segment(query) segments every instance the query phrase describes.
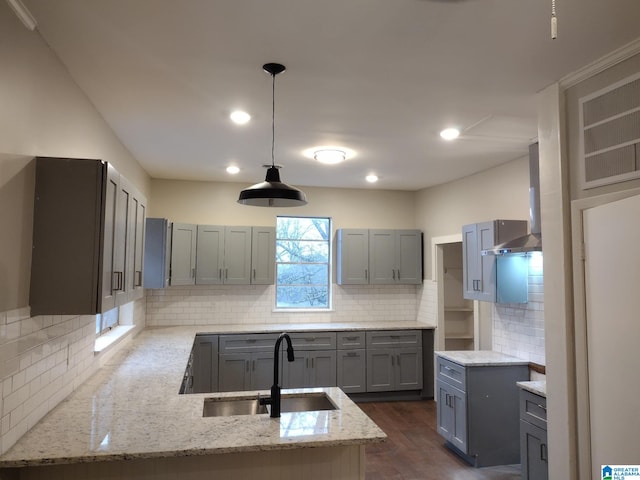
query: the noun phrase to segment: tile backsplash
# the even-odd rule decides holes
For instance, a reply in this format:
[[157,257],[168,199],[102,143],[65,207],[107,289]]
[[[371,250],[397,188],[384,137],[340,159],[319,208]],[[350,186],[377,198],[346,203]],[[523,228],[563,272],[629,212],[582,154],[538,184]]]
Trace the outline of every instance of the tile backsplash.
[[528,284],[528,303],[522,304],[494,304],[493,329],[493,350],[516,356],[542,365],[546,365],[545,354],[544,321],[544,295],[542,254],[532,254],[529,259]]
[[276,311],[274,307],[275,286],[210,285],[208,286],[173,286],[166,289],[147,290],[146,319],[146,326],[246,324],[275,323],[335,323],[373,321],[415,321],[417,316],[417,298],[415,285],[400,285],[396,286],[382,285],[333,285],[332,309],[328,311],[308,311],[290,312]]

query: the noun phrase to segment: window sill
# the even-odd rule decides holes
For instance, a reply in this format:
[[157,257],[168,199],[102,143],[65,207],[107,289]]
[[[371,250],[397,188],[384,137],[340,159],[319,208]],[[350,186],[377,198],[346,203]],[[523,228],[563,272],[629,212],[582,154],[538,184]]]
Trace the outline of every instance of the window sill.
[[121,340],[130,332],[136,327],[133,325],[120,325],[105,333],[96,338],[94,346],[94,354],[99,354],[106,350],[113,345],[117,344]]

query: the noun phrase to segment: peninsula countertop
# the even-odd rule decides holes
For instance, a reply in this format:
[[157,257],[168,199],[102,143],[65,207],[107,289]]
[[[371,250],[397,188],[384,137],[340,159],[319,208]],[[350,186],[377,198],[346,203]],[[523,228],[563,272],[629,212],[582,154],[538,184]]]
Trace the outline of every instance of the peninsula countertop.
[[[143,458],[199,455],[374,443],[384,441],[385,433],[338,388],[289,390],[282,393],[324,390],[338,408],[332,411],[285,413],[277,420],[265,414],[222,417],[203,417],[204,398],[238,396],[238,392],[182,395],[178,393],[193,342],[196,333],[227,333],[285,331],[342,330],[372,329],[364,324],[338,326],[333,324],[288,325],[257,325],[222,328],[216,326],[147,328],[122,348],[98,371],[38,423],[6,453],[0,457],[0,468]],[[376,322],[378,329],[421,328],[415,324],[409,325],[390,323],[383,325]]]
[[470,367],[502,365],[529,365],[528,361],[510,355],[488,350],[479,350],[475,351],[436,351],[435,355],[448,360],[452,362],[466,367]]

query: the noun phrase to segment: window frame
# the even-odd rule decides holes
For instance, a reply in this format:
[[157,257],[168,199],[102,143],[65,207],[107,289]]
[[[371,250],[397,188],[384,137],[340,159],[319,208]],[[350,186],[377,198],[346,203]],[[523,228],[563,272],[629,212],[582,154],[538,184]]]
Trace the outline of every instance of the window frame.
[[[292,215],[276,215],[276,230],[275,241],[276,245],[275,252],[275,281],[274,304],[274,311],[283,312],[325,312],[332,311],[332,303],[333,299],[332,284],[333,264],[332,266],[333,250],[333,221],[332,217],[326,216]],[[293,239],[281,239],[278,235],[278,223],[280,218],[293,219],[319,219],[328,221],[327,230],[327,237],[326,241],[327,247],[327,259],[326,263],[327,273],[327,301],[326,306],[318,307],[312,307],[308,306],[304,307],[287,307],[278,305],[278,291],[279,287],[278,278],[278,265],[303,264],[300,262],[278,262],[278,243],[280,240],[285,241],[325,241],[316,239],[299,240]],[[325,262],[317,262],[316,265],[325,265]]]

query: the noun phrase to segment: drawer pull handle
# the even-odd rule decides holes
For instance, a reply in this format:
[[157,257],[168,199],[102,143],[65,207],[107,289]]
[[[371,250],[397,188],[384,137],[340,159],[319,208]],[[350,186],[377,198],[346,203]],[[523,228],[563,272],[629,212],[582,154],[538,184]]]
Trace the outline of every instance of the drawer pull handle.
[[348,341],[356,341],[358,337],[354,336],[352,337],[346,337],[344,338]]
[[355,352],[348,352],[347,355],[349,357],[353,357],[357,356],[357,353]]
[[310,342],[316,341],[316,338],[314,337],[307,337],[306,336],[305,341]]
[[547,409],[546,406],[538,404],[537,406],[541,409],[545,411],[545,413]]

